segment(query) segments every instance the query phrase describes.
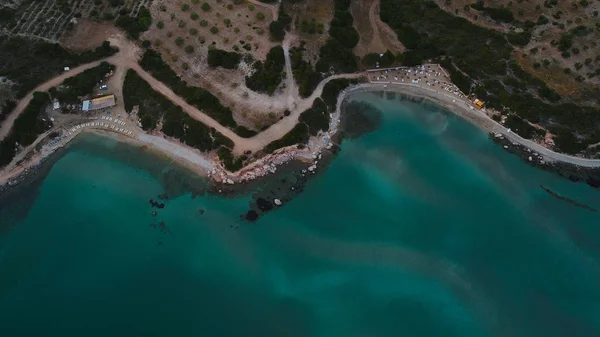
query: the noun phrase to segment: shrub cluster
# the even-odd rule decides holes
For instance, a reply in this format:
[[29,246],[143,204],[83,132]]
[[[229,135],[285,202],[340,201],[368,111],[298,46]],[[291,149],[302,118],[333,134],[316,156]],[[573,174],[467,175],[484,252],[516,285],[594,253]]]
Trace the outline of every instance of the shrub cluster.
[[118,52],[118,48],[112,47],[108,41],[106,41],[96,49],[78,54],[71,53],[58,44],[49,43],[39,40],[34,40],[16,36],[12,37],[0,36],[0,76],[8,77],[12,81],[17,82],[13,88],[16,92],[16,97],[20,98],[40,84],[59,74],[65,66],[72,67],[90,62],[110,56]]
[[59,101],[73,104],[78,102],[80,97],[90,94],[99,81],[104,78],[105,74],[109,73],[110,71],[114,70],[114,66],[106,62],[101,62],[99,66],[88,69],[72,77],[65,79],[60,87],[51,88],[49,92],[54,99],[58,99]]
[[183,97],[189,104],[193,105],[202,110],[208,115],[224,126],[234,129],[237,125],[233,117],[231,109],[222,105],[218,98],[206,90],[202,88],[194,86],[190,86],[184,81],[164,62],[159,53],[149,48],[144,54],[139,64],[154,77],[168,86],[178,95]]
[[316,70],[320,72],[353,72],[357,70],[357,61],[352,49],[358,42],[358,34],[353,25],[353,17],[349,10],[350,4],[350,0],[335,0],[335,14],[334,18],[331,22],[329,33],[330,37],[324,46],[320,50],[319,60],[316,65]]
[[282,73],[285,65],[285,61],[283,49],[281,46],[274,46],[268,53],[265,62],[257,61],[254,64],[255,71],[251,76],[247,76],[245,79],[246,86],[253,91],[267,93],[271,96],[281,82],[283,76]]
[[33,143],[37,138],[41,134],[48,130],[53,125],[44,113],[46,106],[51,102],[48,93],[44,92],[34,92],[33,97],[28,105],[15,121],[10,133],[0,142],[0,167],[4,167],[12,161],[17,151],[17,144],[24,147]]
[[[402,1],[382,0],[380,13],[382,20],[395,30],[400,40],[410,50],[403,54],[404,60],[413,63],[421,62],[426,59],[447,57],[457,68],[455,73],[452,67],[446,67],[451,73],[455,82],[464,90],[472,85],[465,82],[477,83],[472,92],[485,101],[487,106],[503,111],[513,111],[524,120],[541,125],[556,135],[555,144],[561,151],[572,152],[594,143],[600,142],[600,109],[567,103],[559,104],[560,96],[539,79],[524,71],[512,57],[514,38],[493,30],[474,25],[465,19],[450,14],[441,9],[433,1],[407,0]],[[571,34],[567,34],[559,44],[566,49],[569,44]],[[524,136],[535,136],[537,134],[528,132],[526,127],[521,127],[518,132]],[[459,78],[458,69],[466,74],[473,81]]]
[[120,15],[116,21],[116,25],[124,30],[131,39],[135,40],[139,39],[141,33],[149,29],[152,23],[152,19],[150,11],[146,7],[142,6],[139,11],[137,16],[134,18],[127,15]]
[[233,142],[215,130],[194,119],[182,110],[180,106],[176,106],[169,100],[160,94],[156,92],[134,71],[130,69],[126,75],[123,92],[126,111],[130,113],[134,106],[139,106],[138,116],[144,130],[154,130],[159,122],[162,122],[162,132],[168,136],[173,137],[190,146],[205,152],[213,150],[223,146],[233,148]]
[[269,30],[271,38],[275,41],[282,41],[285,37],[285,32],[290,29],[290,25],[292,20],[291,16],[285,13],[283,4],[281,4],[279,8],[279,12],[277,20],[271,22],[269,26]]
[[294,78],[298,86],[300,96],[305,98],[311,95],[323,78],[323,75],[319,72],[315,71],[311,63],[306,61],[303,59],[304,43],[302,43],[300,47],[295,47],[290,49],[290,57]]
[[210,48],[208,52],[208,63],[210,67],[221,67],[229,69],[235,69],[239,63],[242,57],[242,55],[238,53],[234,52],[230,52],[214,48]]

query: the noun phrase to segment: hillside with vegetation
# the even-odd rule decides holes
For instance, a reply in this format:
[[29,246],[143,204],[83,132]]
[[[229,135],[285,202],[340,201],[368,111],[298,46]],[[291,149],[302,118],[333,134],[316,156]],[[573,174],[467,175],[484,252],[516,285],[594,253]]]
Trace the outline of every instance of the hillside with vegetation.
[[475,1],[471,0],[436,0],[442,9],[452,14],[465,18],[474,24],[503,32],[521,33],[524,38],[521,44],[515,44],[515,58],[524,69],[547,82],[547,84],[561,95],[586,104],[600,105],[600,32],[600,5],[598,1],[588,0],[571,1],[541,0],[518,1],[498,0]]
[[38,85],[61,73],[65,67],[72,67],[87,63],[113,55],[119,50],[113,46],[107,41],[94,50],[77,54],[70,52],[57,44],[20,37],[8,37],[0,35],[0,78],[4,78],[5,83],[11,82],[10,90],[14,93],[14,98],[21,98]]
[[0,143],[0,167],[4,167],[12,161],[19,149],[27,146],[33,143],[39,135],[45,132],[53,125],[47,117],[45,111],[47,105],[51,103],[48,93],[42,92],[34,92],[33,98],[20,116],[16,120],[10,132]]
[[419,64],[429,59],[445,62],[462,91],[474,94],[486,101],[487,106],[501,111],[506,114],[516,114],[507,121],[508,127],[512,127],[526,138],[544,137],[545,131],[532,125],[538,125],[555,135],[554,141],[559,150],[568,153],[576,153],[586,150],[589,145],[600,142],[600,110],[594,107],[582,106],[563,98],[542,80],[525,71],[513,57],[515,44],[525,44],[526,33],[504,32],[475,25],[466,19],[450,14],[431,1],[407,0],[403,1],[381,0],[381,19],[395,30],[399,39],[408,50],[399,57],[407,65]]
[[[120,19],[119,24],[133,32],[136,26],[143,29],[148,20],[140,22],[139,18],[148,17],[144,13],[153,0],[52,0],[48,1],[28,0],[9,0],[0,2],[0,34],[10,36],[17,36],[33,38],[56,43],[64,33],[72,31],[77,27],[79,20],[88,19],[98,22],[114,22],[116,18]],[[124,21],[128,21],[126,25],[122,25]]]

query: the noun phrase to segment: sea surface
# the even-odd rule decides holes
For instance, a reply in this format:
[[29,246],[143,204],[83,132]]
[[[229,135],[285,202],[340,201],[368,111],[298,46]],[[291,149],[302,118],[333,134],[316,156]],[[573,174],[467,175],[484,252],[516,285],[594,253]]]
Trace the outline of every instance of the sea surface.
[[[531,167],[491,142],[481,130],[435,107],[405,101],[387,100],[364,93],[353,95],[354,100],[370,102],[383,111],[383,123],[378,130],[344,142],[337,158],[317,175],[294,200],[250,224],[238,217],[247,211],[251,195],[228,198],[205,194],[194,197],[185,190],[172,192],[168,201],[156,198],[167,189],[164,173],[174,167],[173,163],[103,137],[87,135],[75,143],[54,164],[47,175],[0,204],[0,333],[2,337],[78,336],[334,337],[443,337],[508,336],[517,337],[600,337],[600,214],[544,192],[540,185],[591,208],[600,209],[600,191]],[[164,209],[151,208],[149,198],[166,203]]]

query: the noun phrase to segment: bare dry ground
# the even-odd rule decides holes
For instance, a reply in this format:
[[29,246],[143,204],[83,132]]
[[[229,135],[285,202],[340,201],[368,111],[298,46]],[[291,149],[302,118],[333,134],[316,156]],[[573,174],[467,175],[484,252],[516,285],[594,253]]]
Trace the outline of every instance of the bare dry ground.
[[379,14],[379,0],[352,0],[351,10],[354,18],[354,26],[359,33],[360,37],[359,43],[354,49],[354,53],[361,57],[369,53],[384,53],[388,50],[394,53],[403,52],[405,48],[397,38],[396,33],[386,24],[381,21]]
[[119,34],[120,30],[111,22],[99,22],[88,19],[81,19],[73,29],[66,32],[59,38],[59,43],[65,47],[76,52],[86,50],[90,50],[96,48],[101,45],[103,41],[107,40],[114,35]]
[[[535,0],[519,0],[515,1],[501,0],[486,0],[484,6],[498,8],[504,6],[512,11],[515,19],[524,22],[528,20],[536,24],[532,30],[532,38],[527,46],[515,48],[516,59],[525,70],[546,81],[549,86],[557,91],[561,96],[593,104],[600,89],[600,75],[591,76],[600,66],[600,17],[598,13],[600,9],[600,2],[591,0],[565,1],[558,1],[553,5],[551,1]],[[455,15],[461,16],[478,25],[504,32],[517,31],[513,24],[496,22],[484,13],[468,7],[474,0],[435,0],[441,8]],[[561,37],[566,34],[574,35],[572,45],[568,48],[569,56],[562,55],[562,51],[557,48]],[[575,34],[577,26],[586,31],[582,34]],[[539,19],[542,15],[548,19],[548,23],[543,24]]]
[[[257,4],[245,2],[237,4],[232,0],[204,0],[195,4],[192,0],[180,1],[155,0],[151,8],[153,19],[153,25],[143,36],[161,53],[166,62],[190,84],[201,86],[219,97],[225,105],[232,108],[237,123],[253,128],[260,128],[264,120],[270,115],[282,113],[286,108],[284,102],[277,99],[281,92],[276,92],[273,97],[253,92],[245,86],[245,76],[251,72],[250,64],[242,61],[237,69],[209,68],[207,60],[209,48],[216,48],[228,51],[236,51],[243,54],[250,54],[254,60],[264,60],[268,51],[276,44],[269,39],[269,25],[273,19],[271,9]],[[204,2],[210,6],[210,10],[202,9]]]
[[[325,44],[328,38],[328,34],[330,23],[333,17],[334,6],[333,1],[313,0],[307,0],[292,4],[285,3],[285,8],[286,13],[292,16],[295,28],[295,32],[299,39],[306,42],[306,50],[303,54],[303,58],[314,65],[318,60],[320,48]],[[313,23],[315,26],[315,32],[311,33],[310,29]],[[320,25],[322,25],[322,30],[318,30]],[[303,31],[303,26],[309,27]]]

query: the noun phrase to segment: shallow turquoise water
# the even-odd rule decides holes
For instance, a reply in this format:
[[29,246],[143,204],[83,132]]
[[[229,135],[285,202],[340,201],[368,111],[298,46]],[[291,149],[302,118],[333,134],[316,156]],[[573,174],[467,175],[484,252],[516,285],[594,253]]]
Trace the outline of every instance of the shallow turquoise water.
[[[4,231],[0,236],[0,327],[2,336],[407,336],[516,336],[531,337],[600,336],[600,215],[557,199],[544,192],[538,185],[600,209],[600,191],[533,169],[489,141],[486,134],[452,116],[415,103],[383,101],[360,93],[354,99],[371,101],[385,111],[383,125],[376,131],[342,145],[342,151],[327,170],[313,180],[296,199],[252,224],[241,223],[238,216],[248,208],[249,197],[228,199],[211,196],[178,196],[153,218],[148,200],[163,192],[161,184],[149,173],[115,159],[120,147],[105,139],[103,152],[76,145],[56,163],[37,191],[31,190],[31,197],[0,205]],[[28,213],[24,216],[16,203],[35,198]],[[149,224],[163,220],[171,231],[165,234]]]

